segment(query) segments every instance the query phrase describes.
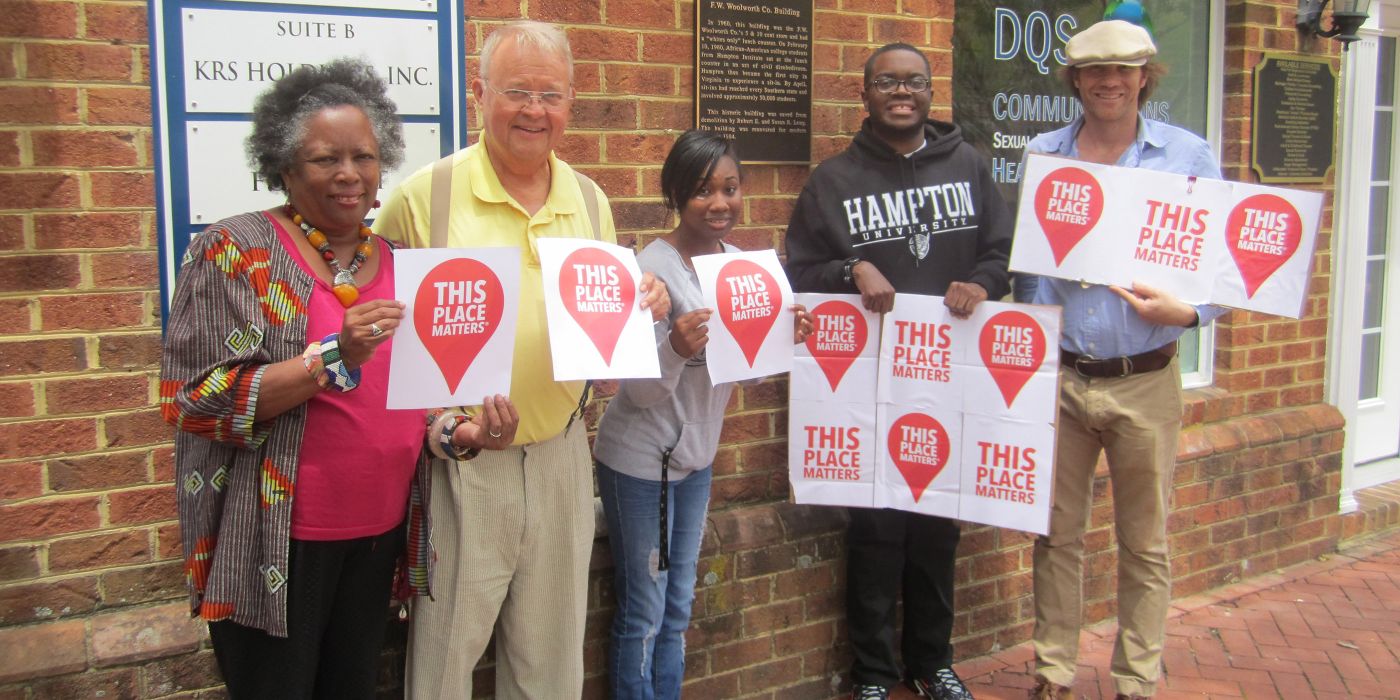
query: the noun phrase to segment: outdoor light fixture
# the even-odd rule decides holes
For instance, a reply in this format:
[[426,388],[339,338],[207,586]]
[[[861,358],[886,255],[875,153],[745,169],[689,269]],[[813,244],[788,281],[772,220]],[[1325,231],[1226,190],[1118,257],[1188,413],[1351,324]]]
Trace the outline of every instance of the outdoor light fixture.
[[1298,0],[1296,27],[1307,35],[1329,38],[1334,37],[1341,42],[1344,50],[1350,43],[1359,39],[1357,31],[1367,18],[1370,0],[1337,0],[1333,3],[1332,28],[1323,32],[1321,25],[1321,15],[1329,0]]

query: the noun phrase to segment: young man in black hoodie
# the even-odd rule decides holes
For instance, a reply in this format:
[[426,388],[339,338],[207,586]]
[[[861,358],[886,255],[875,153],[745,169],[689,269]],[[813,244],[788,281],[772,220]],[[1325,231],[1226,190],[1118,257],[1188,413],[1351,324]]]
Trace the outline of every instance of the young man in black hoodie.
[[[1014,223],[981,155],[963,141],[958,126],[928,118],[931,99],[929,62],[914,46],[897,42],[876,49],[865,64],[862,99],[869,115],[845,152],[822,163],[811,175],[798,200],[786,234],[787,272],[797,292],[861,293],[864,307],[880,314],[892,309],[896,292],[943,296],[952,314],[965,319],[981,300],[1002,298],[1008,291],[1008,259]],[[960,532],[956,521],[898,510],[852,508],[848,533],[847,612],[849,637],[854,654],[852,698],[883,699],[902,676],[921,696],[944,700],[969,700],[972,696],[951,669],[955,554]],[[895,661],[895,601],[902,588],[904,595],[903,674]]]

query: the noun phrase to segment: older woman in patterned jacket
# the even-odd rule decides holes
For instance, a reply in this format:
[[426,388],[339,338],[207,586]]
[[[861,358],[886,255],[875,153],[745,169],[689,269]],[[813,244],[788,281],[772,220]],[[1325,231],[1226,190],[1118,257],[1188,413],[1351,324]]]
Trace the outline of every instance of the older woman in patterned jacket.
[[405,550],[404,589],[422,594],[428,585],[426,459],[510,446],[519,416],[505,397],[489,397],[473,419],[452,410],[428,415],[427,431],[422,411],[386,410],[389,357],[404,306],[393,299],[392,249],[362,224],[380,187],[381,169],[399,165],[404,149],[401,127],[383,81],[360,61],[341,60],[291,71],[258,99],[247,152],[259,176],[288,199],[281,207],[229,217],[194,237],[183,260],[166,330],[161,387],[162,415],[179,429],[175,453],[180,524],[193,613],[208,621],[216,657],[233,698],[371,698],[397,561]]

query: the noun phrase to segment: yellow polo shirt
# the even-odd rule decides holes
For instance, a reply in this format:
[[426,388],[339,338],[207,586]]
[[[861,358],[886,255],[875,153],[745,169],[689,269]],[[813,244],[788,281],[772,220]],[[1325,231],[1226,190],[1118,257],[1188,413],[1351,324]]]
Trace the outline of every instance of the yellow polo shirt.
[[[486,147],[479,142],[454,154],[448,247],[518,247],[521,251],[520,291],[510,395],[521,417],[514,445],[544,441],[562,432],[577,405],[585,384],[581,381],[555,382],[544,306],[542,272],[535,243],[540,238],[594,238],[577,177],[569,166],[550,153],[551,189],[544,206],[531,217],[504,189],[491,165]],[[385,199],[374,226],[377,234],[416,249],[430,245],[431,162],[407,179]],[[616,238],[613,218],[605,195],[594,184],[599,205],[599,237],[612,244]]]

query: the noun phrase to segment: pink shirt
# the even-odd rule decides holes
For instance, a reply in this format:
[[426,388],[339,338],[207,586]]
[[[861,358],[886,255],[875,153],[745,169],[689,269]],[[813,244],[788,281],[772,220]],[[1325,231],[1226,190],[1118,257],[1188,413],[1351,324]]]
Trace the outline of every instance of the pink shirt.
[[[380,535],[399,525],[405,515],[411,477],[424,440],[424,412],[420,410],[386,410],[389,366],[393,339],[381,344],[370,361],[361,367],[361,383],[351,392],[322,391],[307,402],[306,430],[301,447],[292,509],[291,538],[307,540],[338,540]],[[279,238],[303,272],[317,279],[307,303],[307,343],[313,342],[340,331],[345,311],[328,284],[315,275],[288,233],[274,220]],[[374,278],[360,288],[359,304],[378,299],[392,299],[394,290],[392,255],[387,244],[376,238],[380,265]]]

